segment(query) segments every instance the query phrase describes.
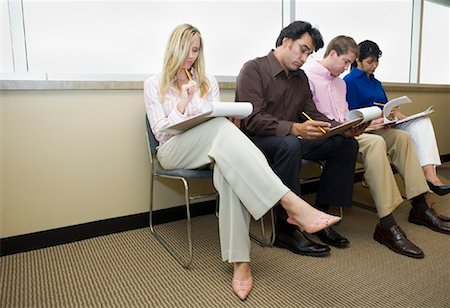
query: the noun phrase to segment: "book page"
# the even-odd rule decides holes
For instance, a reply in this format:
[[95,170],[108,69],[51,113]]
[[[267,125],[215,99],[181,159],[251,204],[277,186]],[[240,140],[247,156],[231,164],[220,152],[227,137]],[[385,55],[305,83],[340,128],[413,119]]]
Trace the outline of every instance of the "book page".
[[434,112],[433,106],[428,107],[425,111],[418,113],[415,114],[407,117],[403,119],[397,121],[393,121],[395,122],[395,125],[403,123],[417,118],[426,116]]
[[367,107],[356,109],[350,111],[346,114],[346,118],[348,121],[336,126],[332,127],[329,132],[319,139],[321,139],[333,136],[337,134],[341,134],[347,130],[352,128],[363,123],[382,117],[382,113],[381,109],[375,106],[370,106],[372,107]]
[[357,119],[361,119],[361,123],[363,123],[379,118],[382,114],[381,109],[375,106],[370,106],[372,107],[367,107],[356,109],[350,110],[346,115],[346,119],[350,121]]
[[392,109],[401,105],[406,104],[412,103],[412,101],[406,96],[402,96],[391,100],[385,104],[383,110],[384,122],[387,124],[393,123],[396,121],[394,120],[392,121],[388,119],[388,118],[391,113]]
[[185,131],[206,121],[211,119],[213,117],[209,117],[210,112],[204,112],[182,121],[167,127],[163,131],[167,133],[175,134],[179,134]]
[[162,131],[173,134],[177,134],[181,133],[210,119],[214,117],[224,116],[229,117],[237,117],[244,118],[251,114],[253,110],[253,105],[248,102],[209,102],[202,105],[201,113],[167,127]]
[[349,129],[361,123],[362,119],[363,118],[359,118],[352,120],[333,127],[332,127],[328,133],[323,135],[324,136],[317,139],[320,139],[327,138],[335,135],[340,134]]

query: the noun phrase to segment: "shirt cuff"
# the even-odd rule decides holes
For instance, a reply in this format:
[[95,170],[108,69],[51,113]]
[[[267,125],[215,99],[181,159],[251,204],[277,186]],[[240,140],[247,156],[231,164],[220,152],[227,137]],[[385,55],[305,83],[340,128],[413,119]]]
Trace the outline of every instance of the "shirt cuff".
[[279,136],[286,136],[290,134],[290,131],[293,124],[293,122],[289,121],[281,120],[281,122],[280,120],[276,129],[276,135]]

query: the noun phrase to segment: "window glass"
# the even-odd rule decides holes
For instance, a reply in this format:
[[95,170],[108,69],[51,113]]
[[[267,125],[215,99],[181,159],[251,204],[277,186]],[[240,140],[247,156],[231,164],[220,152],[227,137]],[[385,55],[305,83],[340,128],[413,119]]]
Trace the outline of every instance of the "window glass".
[[237,75],[244,62],[257,56],[265,55],[274,45],[282,23],[281,0],[255,1],[189,1],[185,0],[171,1],[87,1],[77,0],[43,1],[23,0],[30,72],[72,73],[146,74],[160,72],[167,40],[171,31],[180,23],[190,23],[200,29],[204,39],[207,71],[215,75]]
[[450,38],[450,7],[448,6],[437,4],[430,1],[425,1],[424,3],[422,35],[421,55],[420,78],[420,83],[441,84],[450,84],[450,78],[449,74],[450,70],[450,64],[449,60],[450,50],[449,48],[450,44],[449,36]]
[[1,37],[0,62],[0,72],[10,73],[14,71],[13,66],[12,50],[11,46],[10,25],[8,9],[8,2],[5,0],[0,0],[0,22],[1,28],[0,33]]
[[[325,46],[334,37],[341,34],[353,37],[357,43],[367,39],[374,41],[378,44],[383,53],[379,66],[376,71],[376,77],[383,82],[409,82],[410,49],[412,20],[412,0],[381,1],[377,0],[340,1],[336,0],[296,0],[296,19],[305,20],[318,27],[324,38]],[[325,47],[313,57],[321,60]]]

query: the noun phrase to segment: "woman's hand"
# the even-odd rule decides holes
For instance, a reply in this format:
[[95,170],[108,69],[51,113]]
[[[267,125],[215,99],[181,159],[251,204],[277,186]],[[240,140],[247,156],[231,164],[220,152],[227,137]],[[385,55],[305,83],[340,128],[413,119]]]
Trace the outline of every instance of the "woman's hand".
[[398,107],[396,107],[392,109],[390,114],[388,118],[390,120],[396,120],[394,121],[400,120],[406,118],[406,116],[400,112]]
[[187,83],[182,85],[181,90],[181,96],[177,104],[177,108],[180,113],[184,114],[185,110],[187,106],[191,101],[197,89],[197,85],[194,81],[190,81]]

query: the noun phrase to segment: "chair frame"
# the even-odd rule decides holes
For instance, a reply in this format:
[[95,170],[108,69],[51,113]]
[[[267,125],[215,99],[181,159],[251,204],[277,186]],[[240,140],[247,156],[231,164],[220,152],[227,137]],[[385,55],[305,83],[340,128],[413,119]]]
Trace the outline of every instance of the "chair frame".
[[267,235],[266,226],[264,219],[265,215],[259,219],[261,228],[261,237],[256,236],[258,235],[252,234],[250,231],[250,235],[251,239],[258,243],[259,245],[265,247],[263,246],[272,247],[275,241],[275,218],[273,208],[271,208],[269,212],[270,216],[270,219],[271,231],[269,235]]
[[[159,164],[156,155],[158,143],[150,127],[148,120],[146,116],[146,136],[149,158],[151,166],[150,196],[149,217],[149,228],[150,232],[155,238],[175,259],[183,268],[187,268],[191,265],[193,258],[192,231],[192,225],[190,209],[191,203],[196,202],[200,202],[216,200],[216,215],[218,218],[219,201],[219,196],[217,192],[199,195],[190,195],[189,179],[212,179],[212,170],[206,169],[186,169],[164,170]],[[153,221],[154,205],[154,197],[155,189],[154,180],[158,177],[181,181],[184,189],[184,194],[186,210],[186,220],[187,242],[188,246],[187,257],[183,258],[163,236],[157,232],[156,228]],[[261,238],[254,234],[250,233],[250,238],[262,246],[266,246],[270,247],[274,245],[276,235],[275,228],[275,215],[272,208],[270,211],[270,217],[271,233],[267,234],[264,216],[260,219],[261,233]],[[308,179],[300,179],[300,183],[303,184],[319,180],[320,177]],[[322,164],[318,162],[303,160],[301,165],[306,165],[315,163],[319,164],[320,168],[323,168]],[[177,174],[183,172],[189,172],[189,176],[184,176]],[[342,218],[342,208],[340,208],[340,213]]]
[[[208,194],[194,195],[190,194],[189,179],[212,179],[212,171],[208,169],[184,169],[166,170],[159,166],[159,162],[157,161],[156,154],[158,143],[152,132],[147,117],[146,120],[147,128],[146,131],[146,137],[151,168],[150,193],[149,220],[149,228],[150,232],[157,240],[175,259],[183,268],[188,268],[192,262],[193,258],[192,231],[192,225],[190,209],[191,203],[196,202],[200,202],[216,200],[216,209],[218,202],[218,193],[216,192]],[[186,212],[186,220],[187,242],[188,246],[187,251],[187,257],[182,257],[164,237],[158,233],[153,222],[154,204],[154,197],[155,189],[154,180],[158,177],[180,181],[181,181],[184,189],[184,193]],[[188,172],[187,177],[176,173],[182,173],[184,172]]]

